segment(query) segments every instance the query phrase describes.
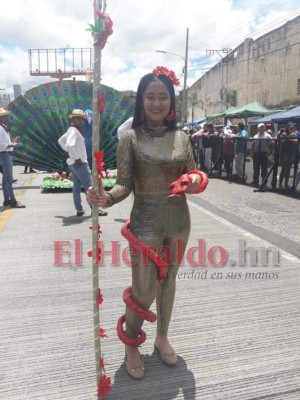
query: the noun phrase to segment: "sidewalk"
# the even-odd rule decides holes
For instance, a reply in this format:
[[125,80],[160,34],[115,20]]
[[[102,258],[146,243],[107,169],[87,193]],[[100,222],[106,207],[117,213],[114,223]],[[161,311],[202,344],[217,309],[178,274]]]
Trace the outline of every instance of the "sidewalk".
[[[179,355],[178,365],[173,369],[163,365],[153,347],[155,324],[144,323],[147,339],[140,351],[145,357],[146,377],[136,382],[127,375],[124,364],[124,348],[116,333],[116,321],[124,311],[122,292],[131,282],[130,268],[121,260],[122,252],[128,245],[120,233],[121,224],[129,218],[132,196],[110,209],[107,217],[99,217],[103,233],[101,238],[107,251],[111,249],[111,241],[119,240],[120,266],[111,266],[109,253],[105,257],[105,266],[100,268],[100,285],[105,300],[101,307],[101,325],[109,336],[101,341],[102,351],[107,363],[107,373],[114,383],[107,400],[171,400],[175,399],[196,400],[298,400],[300,396],[300,329],[299,261],[295,256],[276,248],[266,241],[203,208],[189,195],[192,229],[184,264],[177,277],[177,290],[169,337]],[[96,388],[93,329],[91,260],[86,254],[91,248],[91,219],[88,211],[84,218],[75,217],[71,193],[40,193],[39,186],[45,174],[21,174],[22,167],[15,167],[17,182],[14,186],[26,208],[13,210],[0,208],[0,308],[0,400],[96,400]],[[55,266],[54,242],[70,241],[70,256],[64,255],[60,261],[71,260],[72,266]],[[191,267],[192,260],[203,261],[196,250],[191,250],[198,245],[205,246],[205,266]],[[81,240],[82,262],[75,258],[75,239]],[[211,265],[217,262],[221,250],[222,261],[228,253],[228,261],[221,267]],[[263,261],[264,251],[271,246],[270,259]],[[251,266],[250,255],[253,264],[255,253],[258,257],[257,266]]]

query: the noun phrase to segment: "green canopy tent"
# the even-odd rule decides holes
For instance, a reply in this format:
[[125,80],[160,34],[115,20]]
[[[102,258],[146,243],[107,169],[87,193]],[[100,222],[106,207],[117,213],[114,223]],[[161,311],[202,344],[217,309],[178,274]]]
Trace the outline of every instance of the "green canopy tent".
[[250,116],[274,114],[276,112],[282,111],[280,110],[269,109],[264,106],[258,102],[254,102],[241,107],[231,107],[221,113],[217,114],[213,114],[207,117],[207,119],[211,119],[220,117],[229,118],[244,118],[245,120],[245,124],[247,124],[247,120]]
[[270,114],[281,111],[282,110],[275,109],[277,110],[267,108],[259,103],[260,102],[254,102],[244,106],[236,108],[232,110],[229,109],[224,112],[225,113],[225,117],[234,118],[244,118],[245,120],[245,124],[247,124],[247,118],[251,116],[262,115],[262,116]]
[[233,111],[237,109],[237,107],[231,107],[226,110],[222,112],[218,113],[212,114],[206,117],[207,120],[212,120],[218,118],[226,117],[226,113],[229,112]]

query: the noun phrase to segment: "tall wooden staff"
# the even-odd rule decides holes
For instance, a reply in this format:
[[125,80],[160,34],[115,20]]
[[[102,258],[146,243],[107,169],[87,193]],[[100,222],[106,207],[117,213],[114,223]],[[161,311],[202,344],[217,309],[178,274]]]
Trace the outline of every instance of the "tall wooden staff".
[[[87,30],[92,32],[94,40],[94,57],[93,80],[93,105],[92,103],[93,115],[92,133],[93,153],[92,173],[93,187],[97,190],[102,184],[98,174],[102,172],[102,160],[103,154],[99,151],[100,147],[100,112],[104,110],[104,98],[100,91],[101,73],[101,51],[105,46],[108,36],[112,34],[112,22],[110,18],[106,13],[106,0],[94,0],[94,25],[89,24],[90,26]],[[98,242],[100,233],[98,219],[98,206],[92,206],[92,258],[93,304],[94,328],[94,337],[97,385],[98,391],[98,397],[106,397],[111,388],[111,380],[105,373],[104,359],[101,355],[101,350],[100,337],[106,337],[104,329],[100,328],[100,318],[99,307],[103,300],[99,285],[98,263],[99,259]]]
[[[95,351],[96,373],[97,385],[99,384],[102,372],[100,367],[101,349],[100,338],[99,334],[100,330],[100,316],[97,295],[98,297],[99,280],[97,243],[99,238],[98,225],[98,207],[93,205],[92,210],[92,276],[93,294],[93,304],[94,326],[94,339]],[[93,80],[93,104],[92,108],[93,112],[92,137],[93,149],[93,154],[99,151],[100,145],[100,139],[99,135],[100,127],[100,113],[98,105],[100,92],[101,72],[101,54],[102,52],[99,37],[102,34],[99,32],[93,32],[94,44],[94,57]],[[94,15],[95,27],[97,26],[99,19],[99,15],[96,11],[102,9],[104,12],[106,8],[106,1],[94,0]],[[93,187],[98,189],[99,181],[99,174],[95,157],[93,157],[92,170]]]

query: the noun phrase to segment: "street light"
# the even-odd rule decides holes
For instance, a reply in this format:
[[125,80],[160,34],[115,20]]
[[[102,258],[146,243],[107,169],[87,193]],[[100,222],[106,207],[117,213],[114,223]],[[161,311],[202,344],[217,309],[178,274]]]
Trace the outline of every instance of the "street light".
[[178,56],[184,60],[184,81],[183,94],[182,111],[182,115],[181,117],[184,123],[187,122],[187,114],[186,116],[187,110],[187,70],[188,50],[188,42],[189,32],[189,28],[187,28],[186,41],[185,58],[181,55],[174,53],[162,50],[156,50],[156,52]]
[[185,58],[181,55],[174,53],[162,50],[156,50],[156,52],[167,54],[170,54],[180,57],[185,61]]

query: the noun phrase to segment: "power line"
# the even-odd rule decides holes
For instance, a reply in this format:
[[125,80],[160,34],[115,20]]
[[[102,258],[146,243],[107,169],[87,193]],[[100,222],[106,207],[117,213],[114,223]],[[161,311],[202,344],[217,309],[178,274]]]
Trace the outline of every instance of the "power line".
[[[197,44],[193,46],[193,45],[189,46],[190,50],[192,50],[196,48],[201,48],[204,46],[208,47],[208,44],[215,40],[219,39],[222,36],[218,35],[215,35],[209,39],[209,41],[206,40],[202,42],[197,42]],[[280,8],[275,6],[277,3],[281,3],[280,1],[276,1],[261,10],[260,15],[263,17],[268,15],[271,7],[273,11]],[[236,24],[234,29],[226,32],[227,36],[229,35],[227,34],[233,33],[240,30],[240,28],[244,26],[247,22],[249,23],[254,19],[251,17],[247,19],[242,21],[238,24]],[[275,24],[279,22],[282,17],[280,17],[280,18],[273,22],[269,24],[264,25],[263,27],[255,32],[259,32],[265,30],[266,28],[274,26]],[[281,4],[281,7],[288,3],[290,1],[285,1]],[[225,46],[220,46],[223,47],[232,47],[231,45],[227,45]],[[247,35],[242,38],[242,41],[244,39],[249,35]],[[290,18],[292,14],[291,14],[286,17]],[[239,41],[241,40],[240,36],[238,40]]]
[[[275,52],[283,50],[286,46],[284,48],[271,51],[267,53],[263,53],[264,56],[272,53]],[[295,32],[297,33],[286,36],[286,39],[289,39],[293,37],[294,36],[298,36],[299,34],[299,32]],[[238,61],[234,63],[246,62],[255,58],[257,57],[253,57],[246,60]],[[280,39],[273,41],[272,44],[275,44],[282,41],[284,39]],[[208,62],[199,64],[197,65],[201,66],[206,65],[211,63],[212,62]],[[245,53],[245,51],[239,53],[239,56],[243,56]],[[289,45],[289,47],[291,47],[297,44],[299,44],[299,42],[296,43],[292,45]],[[198,69],[192,69],[189,71],[196,71],[200,69]],[[232,60],[228,60],[227,63],[230,63],[231,61]],[[215,65],[217,65],[217,64],[222,61],[218,61]],[[234,50],[233,51],[234,53]],[[230,55],[229,56],[230,58]]]
[[[265,29],[264,28],[258,29],[260,30],[255,31],[255,35],[256,35],[260,32],[262,32],[262,34],[260,37],[276,29],[277,28],[271,29],[271,28],[277,25],[278,22],[276,20],[275,22],[269,25],[268,26],[268,32],[263,33]],[[279,26],[276,27],[279,28],[287,23],[290,19],[291,18],[295,19],[296,18],[300,15],[297,13],[295,14],[294,12],[294,14],[289,16],[286,20],[285,24],[283,24]],[[236,43],[240,43],[240,40],[237,40],[225,45],[229,47],[234,47]],[[244,41],[245,39],[247,37],[244,37]],[[280,21],[279,19],[278,21]]]
[[[258,58],[255,56],[250,58],[249,58],[245,60],[238,61],[234,61],[230,60],[225,63],[229,64],[238,64],[251,61],[252,60]],[[260,56],[267,56],[274,53],[284,50],[286,50],[286,46],[279,49],[278,49],[271,51],[267,53],[264,53]],[[296,45],[300,44],[300,41],[288,46],[290,48]],[[192,71],[196,71],[201,69],[194,69],[196,70],[190,70]],[[208,68],[210,69],[214,68],[212,67],[213,68]],[[215,67],[217,65],[216,63]]]
[[[205,62],[199,62],[199,64],[194,63],[193,60],[196,60],[200,58],[198,57],[194,59],[191,59],[191,62],[195,65],[203,66],[212,64],[214,62],[210,60]],[[226,47],[237,47],[242,43],[239,38],[239,40],[237,41],[226,44],[225,48]],[[189,69],[189,71],[195,71],[199,70],[210,69],[211,68],[197,68],[195,69]],[[286,20],[287,21],[276,29],[278,29],[286,24],[292,15],[290,14]],[[262,31],[265,29],[265,25],[264,27],[254,32],[253,34],[256,35],[261,31]],[[272,26],[276,25],[278,20],[276,20],[276,21],[269,25],[267,26]],[[290,35],[286,37],[289,38],[295,35]],[[209,58],[204,56],[203,56],[202,59]],[[235,43],[239,43],[239,45],[235,46]],[[248,36],[245,36],[244,39],[245,40]],[[272,30],[267,32],[268,33],[272,32]],[[295,18],[297,18],[298,15],[297,14]],[[279,41],[283,40],[281,39],[277,40]],[[273,41],[273,43],[276,43],[276,41]],[[298,33],[294,34],[297,35],[297,34]],[[260,38],[255,39],[256,40]],[[294,13],[293,16],[295,15]]]

